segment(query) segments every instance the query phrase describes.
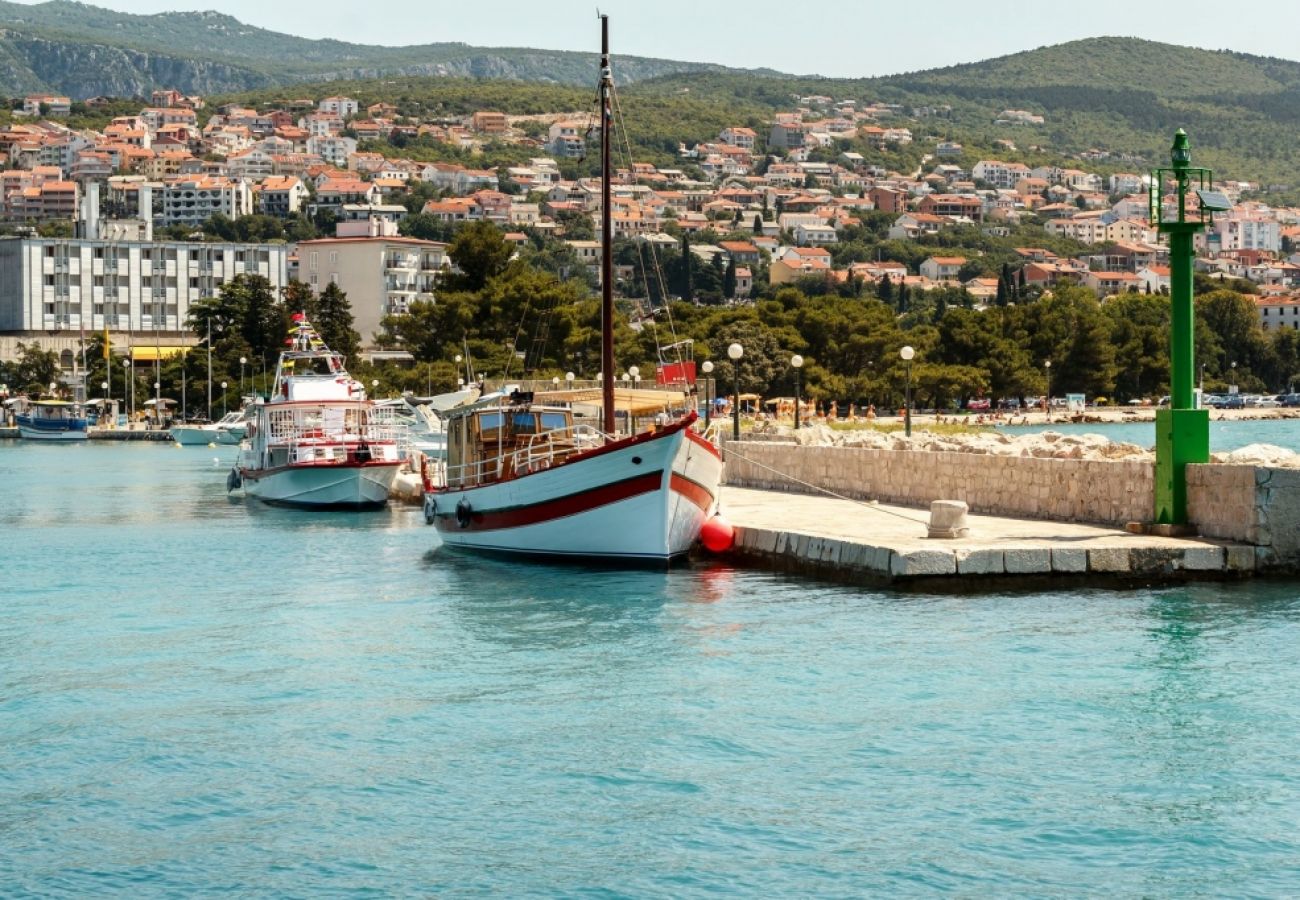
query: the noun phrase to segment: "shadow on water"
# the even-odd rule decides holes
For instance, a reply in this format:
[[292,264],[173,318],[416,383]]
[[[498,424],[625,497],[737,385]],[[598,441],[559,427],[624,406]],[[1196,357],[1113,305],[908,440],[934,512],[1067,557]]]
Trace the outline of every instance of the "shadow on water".
[[681,583],[694,577],[690,569],[675,569],[667,572],[522,561],[450,552],[438,546],[422,555],[422,565],[442,587],[460,624],[475,637],[519,649],[561,648],[589,643],[633,640],[659,629],[662,610],[688,587]]

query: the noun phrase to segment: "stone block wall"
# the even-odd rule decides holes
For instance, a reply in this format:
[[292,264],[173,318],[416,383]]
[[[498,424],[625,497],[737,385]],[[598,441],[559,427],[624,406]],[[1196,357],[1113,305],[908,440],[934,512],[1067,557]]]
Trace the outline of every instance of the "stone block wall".
[[1188,467],[1188,494],[1189,520],[1196,525],[1203,536],[1242,541],[1257,547],[1261,567],[1294,571],[1300,568],[1300,469],[1239,465],[1194,465]]
[[837,446],[802,446],[791,443],[741,441],[738,445],[726,442],[726,483],[738,486],[797,492],[814,492],[814,486],[851,498],[924,506],[937,499],[964,500],[975,513],[1121,525],[1129,521],[1149,521],[1153,504],[1154,472],[1150,462],[1032,458],[929,451],[899,451]]

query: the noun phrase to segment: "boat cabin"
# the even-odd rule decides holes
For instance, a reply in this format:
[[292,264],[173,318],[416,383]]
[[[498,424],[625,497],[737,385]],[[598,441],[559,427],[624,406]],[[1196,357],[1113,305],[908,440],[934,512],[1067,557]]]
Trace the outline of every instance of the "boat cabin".
[[447,425],[446,482],[447,488],[461,488],[508,479],[559,464],[579,448],[570,407],[532,406],[532,393],[514,392],[507,398],[496,398],[450,413]]

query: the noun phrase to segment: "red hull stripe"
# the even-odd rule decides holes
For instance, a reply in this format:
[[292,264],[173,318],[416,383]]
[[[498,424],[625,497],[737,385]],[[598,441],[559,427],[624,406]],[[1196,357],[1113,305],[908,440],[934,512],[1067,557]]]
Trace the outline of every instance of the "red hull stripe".
[[704,448],[720,461],[722,459],[721,454],[717,447],[712,443],[702,437],[692,429],[686,432],[687,439]]
[[673,491],[678,493],[707,513],[712,505],[714,497],[705,488],[696,482],[676,473],[672,473],[670,481],[670,486]]
[[472,509],[470,525],[462,530],[456,523],[454,508],[438,510],[437,524],[440,531],[485,531],[528,526],[554,519],[575,515],[599,507],[658,490],[662,482],[662,470],[647,473],[596,488],[533,504],[482,512]]

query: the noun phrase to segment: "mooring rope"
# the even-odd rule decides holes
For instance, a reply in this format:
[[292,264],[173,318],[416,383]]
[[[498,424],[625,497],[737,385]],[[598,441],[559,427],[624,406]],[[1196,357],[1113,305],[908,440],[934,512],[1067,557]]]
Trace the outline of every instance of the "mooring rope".
[[733,454],[739,459],[818,492],[859,505],[867,509],[920,524],[929,526],[925,519],[919,519],[888,509],[880,507],[876,502],[869,502],[846,496],[803,480],[787,473],[748,457],[732,449],[730,441],[724,450],[728,454]]

